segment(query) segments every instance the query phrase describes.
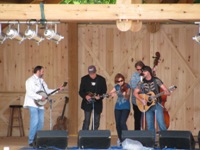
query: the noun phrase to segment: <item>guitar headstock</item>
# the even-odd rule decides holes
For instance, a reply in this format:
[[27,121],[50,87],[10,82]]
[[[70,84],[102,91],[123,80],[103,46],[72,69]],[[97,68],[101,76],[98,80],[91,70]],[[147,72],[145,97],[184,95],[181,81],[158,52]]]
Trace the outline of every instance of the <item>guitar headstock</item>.
[[65,103],[66,105],[69,101],[69,97],[66,96],[65,99]]
[[169,91],[172,92],[178,87],[174,85],[169,87]]
[[64,82],[62,86],[63,87],[64,87],[69,83],[65,82]]

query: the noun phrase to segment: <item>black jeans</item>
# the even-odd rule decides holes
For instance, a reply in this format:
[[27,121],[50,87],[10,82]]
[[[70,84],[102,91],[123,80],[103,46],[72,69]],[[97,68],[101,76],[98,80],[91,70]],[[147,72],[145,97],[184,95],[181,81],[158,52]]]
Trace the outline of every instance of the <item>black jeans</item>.
[[121,143],[122,141],[122,136],[121,138],[122,130],[128,130],[126,123],[127,120],[130,112],[130,110],[126,109],[120,110],[116,110],[115,108],[115,116],[116,126],[118,137]]
[[[85,118],[83,123],[82,130],[89,130],[90,120],[92,114],[93,116],[93,111],[92,110],[90,111],[84,111]],[[100,114],[95,112],[94,110],[94,130],[98,130],[100,123]],[[91,130],[93,130],[93,123],[92,121],[92,126]]]
[[141,130],[141,119],[142,113],[138,108],[138,106],[133,104],[134,118],[135,131],[136,130]]

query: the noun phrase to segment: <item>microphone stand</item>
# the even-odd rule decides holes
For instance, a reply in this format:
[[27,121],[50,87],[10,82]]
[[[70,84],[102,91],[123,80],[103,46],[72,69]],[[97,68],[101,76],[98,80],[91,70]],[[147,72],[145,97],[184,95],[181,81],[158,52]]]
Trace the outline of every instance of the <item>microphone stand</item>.
[[90,104],[92,104],[93,111],[92,109],[93,112],[92,113],[92,130],[94,130],[94,107],[95,99],[93,98],[92,97],[89,101]]
[[52,130],[52,99],[47,98],[49,99],[48,100],[50,104],[50,111],[49,109],[50,115],[50,130]]
[[93,131],[94,129],[94,104],[95,100],[92,101],[93,112],[92,117],[93,115],[92,119],[93,117],[92,121],[93,119]]
[[49,96],[53,93],[55,92],[53,92],[49,94],[48,95],[45,89],[43,84],[41,82],[41,84],[43,88],[45,93],[46,93],[47,97],[46,98],[50,104],[50,113],[49,111],[50,115],[49,114],[50,118],[50,130],[52,130],[52,99],[49,98]]

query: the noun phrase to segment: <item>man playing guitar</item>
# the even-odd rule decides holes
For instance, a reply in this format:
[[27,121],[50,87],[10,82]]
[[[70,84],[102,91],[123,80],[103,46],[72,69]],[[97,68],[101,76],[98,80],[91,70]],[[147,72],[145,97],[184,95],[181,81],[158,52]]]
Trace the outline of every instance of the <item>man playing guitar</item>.
[[[44,72],[44,68],[41,66],[36,66],[33,71],[34,74],[26,80],[26,91],[24,103],[24,107],[29,109],[30,115],[30,129],[28,141],[30,147],[31,146],[32,148],[35,135],[38,130],[42,130],[44,125],[44,106],[40,106],[34,101],[38,100],[45,101],[46,99],[47,98],[37,93],[39,91],[43,91],[48,94],[49,93],[55,90],[53,89],[49,89],[46,83],[43,79]],[[62,90],[62,87],[60,87],[59,90]]]
[[[134,96],[141,102],[143,106],[146,106],[148,102],[142,97],[140,97],[139,93],[144,93],[146,94],[150,92],[155,92],[153,93],[158,94],[160,90],[158,89],[162,88],[164,90],[164,94],[169,96],[170,94],[169,90],[166,87],[163,83],[159,78],[153,76],[152,71],[152,69],[148,66],[144,66],[142,69],[144,80],[143,78],[143,82],[139,82],[139,83],[135,89],[134,92]],[[151,106],[146,112],[147,128],[147,129],[155,132],[154,120],[155,114],[156,112],[156,117],[158,124],[160,130],[166,130],[166,126],[164,120],[163,112],[163,108],[161,104],[161,100],[159,96],[158,99],[155,104],[156,105]]]

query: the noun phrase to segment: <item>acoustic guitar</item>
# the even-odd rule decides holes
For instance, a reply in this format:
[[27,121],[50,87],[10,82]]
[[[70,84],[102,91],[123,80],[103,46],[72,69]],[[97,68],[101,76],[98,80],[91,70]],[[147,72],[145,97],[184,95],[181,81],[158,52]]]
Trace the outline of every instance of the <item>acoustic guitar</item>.
[[[151,91],[146,94],[139,94],[140,98],[144,99],[147,103],[145,104],[147,105],[143,105],[143,104],[140,100],[136,99],[136,103],[138,107],[141,112],[145,112],[151,107],[156,104],[157,100],[157,98],[164,94],[164,91],[159,93],[155,95],[154,92]],[[171,86],[167,89],[171,92],[173,92],[177,87],[173,85],[174,86]]]
[[57,118],[57,122],[56,123],[53,127],[53,130],[67,130],[67,119],[64,115],[67,102],[68,104],[69,98],[67,97],[65,97],[65,103],[63,108],[62,115]]

